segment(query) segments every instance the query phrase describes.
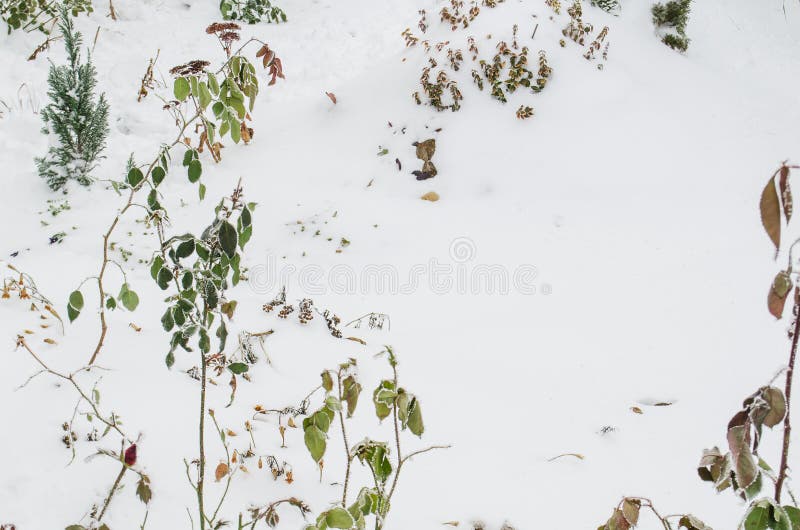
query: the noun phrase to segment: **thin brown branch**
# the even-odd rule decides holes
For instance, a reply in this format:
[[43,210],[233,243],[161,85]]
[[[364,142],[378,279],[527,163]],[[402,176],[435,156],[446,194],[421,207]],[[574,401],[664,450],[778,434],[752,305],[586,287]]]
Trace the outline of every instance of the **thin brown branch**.
[[120,483],[124,475],[128,468],[123,462],[122,467],[105,500],[101,511],[97,518],[97,522],[100,522],[105,514],[116,491],[118,490]]
[[791,398],[793,378],[793,373],[798,344],[798,339],[800,339],[800,287],[795,287],[795,303],[793,308],[794,322],[788,367],[786,373],[785,393],[786,408],[784,420],[784,424],[783,441],[780,466],[778,475],[775,486],[775,500],[780,503],[783,485],[788,471],[788,460],[790,444],[791,428],[790,412],[791,410]]
[[175,140],[166,147],[160,148],[157,155],[149,165],[145,174],[145,178],[136,187],[131,187],[125,204],[115,217],[110,226],[103,236],[103,259],[97,281],[99,300],[101,330],[99,339],[88,364],[93,365],[103,347],[108,330],[105,301],[106,293],[104,282],[105,273],[109,264],[113,260],[109,259],[109,241],[124,214],[134,205],[134,198],[136,194],[145,184],[163,155],[165,151],[169,151],[173,147],[182,142],[185,132],[191,124],[203,115],[199,112],[188,120],[184,120]]

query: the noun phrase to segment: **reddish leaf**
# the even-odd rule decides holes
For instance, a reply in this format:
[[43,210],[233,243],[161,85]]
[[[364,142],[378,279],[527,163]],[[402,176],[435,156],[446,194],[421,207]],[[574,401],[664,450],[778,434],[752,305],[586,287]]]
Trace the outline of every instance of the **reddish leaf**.
[[333,103],[333,104],[337,104],[337,100],[336,95],[330,92],[325,92],[325,93],[328,97]]
[[788,293],[792,287],[792,282],[788,271],[780,271],[776,276],[773,281],[768,294],[768,307],[769,311],[774,317],[778,319],[782,318]]

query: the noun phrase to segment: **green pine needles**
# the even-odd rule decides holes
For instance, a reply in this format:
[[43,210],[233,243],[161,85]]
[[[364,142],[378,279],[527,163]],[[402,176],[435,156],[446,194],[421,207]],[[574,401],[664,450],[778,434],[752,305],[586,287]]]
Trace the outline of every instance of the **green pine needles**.
[[690,40],[686,34],[686,28],[690,11],[691,0],[670,0],[664,4],[659,2],[652,7],[653,24],[658,28],[674,28],[675,33],[667,33],[662,38],[662,42],[673,49],[684,53],[688,48]]
[[51,145],[45,157],[35,159],[39,174],[44,178],[51,189],[60,190],[71,178],[83,185],[88,185],[91,181],[90,174],[105,147],[108,131],[108,105],[103,93],[97,99],[94,93],[96,86],[96,71],[88,54],[86,62],[81,64],[80,55],[82,40],[80,32],[75,31],[68,10],[62,6],[59,24],[65,43],[68,59],[68,65],[51,65],[48,77],[50,103],[41,111],[45,125],[43,132],[52,136]]
[[249,24],[254,24],[264,21],[274,23],[287,22],[287,17],[284,11],[269,0],[221,0],[220,5],[220,10],[225,20],[239,20]]

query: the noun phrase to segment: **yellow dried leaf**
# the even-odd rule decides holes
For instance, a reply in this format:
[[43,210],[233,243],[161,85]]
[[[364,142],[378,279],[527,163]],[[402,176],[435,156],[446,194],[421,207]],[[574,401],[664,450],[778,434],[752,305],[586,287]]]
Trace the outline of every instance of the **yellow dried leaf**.
[[421,199],[427,201],[434,202],[439,201],[440,197],[436,192],[432,191],[428,192],[421,196]]

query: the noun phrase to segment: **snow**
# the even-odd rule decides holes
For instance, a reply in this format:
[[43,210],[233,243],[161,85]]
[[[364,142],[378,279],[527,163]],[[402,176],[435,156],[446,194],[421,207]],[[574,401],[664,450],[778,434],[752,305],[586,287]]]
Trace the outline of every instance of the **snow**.
[[[214,204],[242,178],[247,200],[259,202],[246,261],[257,281],[235,288],[237,331],[277,330],[264,342],[273,363],[256,365],[251,385],[241,382],[231,409],[224,379],[209,397],[222,424],[240,433],[233,447],[248,446],[243,426],[256,404],[277,408],[298,403],[319,381],[319,372],[356,356],[365,389],[350,439],[388,439],[388,423],[377,429],[368,396],[389,368],[373,356],[389,343],[398,352],[402,384],[420,397],[427,427],[422,440],[405,437],[405,448],[452,443],[451,449],[418,456],[404,469],[387,528],[441,528],[443,522],[484,520],[490,528],[596,528],[624,494],[650,497],[663,513],[693,513],[718,530],[737,526],[744,505],[728,492],[717,496],[694,472],[703,448],[724,444],[725,425],[742,400],[781,369],[787,354],[786,321],[775,322],[765,309],[766,287],[777,269],[757,214],[759,192],[780,161],[799,156],[800,4],[778,0],[695,2],[687,31],[692,40],[686,56],[661,45],[650,22],[649,2],[625,1],[619,18],[585,5],[585,19],[609,29],[609,58],[600,72],[572,42],[558,46],[566,14],[552,20],[543,0],[512,0],[483,12],[470,29],[453,34],[437,22],[440,3],[427,0],[298,0],[283,3],[289,23],[243,27],[243,40],[252,35],[266,40],[282,60],[287,79],[270,88],[262,76],[251,145],[226,144],[220,165],[204,159],[205,202],[186,180],[178,159],[162,187],[174,234],[202,230],[212,220]],[[55,196],[37,176],[33,160],[48,148],[36,110],[46,103],[47,57],[57,64],[65,58],[58,42],[35,61],[26,61],[41,34],[0,35],[0,62],[6,66],[0,96],[11,108],[0,119],[0,167],[5,168],[1,215],[3,258],[28,273],[65,316],[68,293],[100,267],[101,236],[124,201],[102,182]],[[173,371],[163,365],[169,339],[158,324],[165,305],[145,266],[156,241],[137,221],[138,212],[126,218],[113,239],[134,254],[123,266],[142,301],[135,313],[112,312],[107,344],[99,359],[101,403],[122,415],[127,430],[142,434],[138,460],[153,482],[147,528],[188,528],[195,501],[182,462],[196,456],[196,383],[183,373],[195,359],[179,351]],[[44,374],[18,389],[38,367],[13,341],[21,329],[39,326],[24,302],[0,302],[0,334],[7,339],[0,379],[0,523],[14,522],[20,530],[61,528],[79,521],[108,491],[118,466],[106,458],[85,459],[106,442],[78,444],[78,457],[70,466],[60,427],[76,405],[73,391]],[[137,104],[136,94],[148,60],[160,49],[156,78],[169,78],[168,68],[199,57],[218,62],[221,53],[203,29],[219,17],[215,2],[117,0],[118,22],[105,17],[105,5],[75,21],[90,46],[100,27],[92,57],[110,105],[111,133],[97,179],[120,179],[130,152],[143,163],[176,133],[156,94],[169,99],[171,89],[159,89]],[[533,55],[546,49],[554,74],[542,94],[518,96],[503,106],[471,85],[468,56],[458,82],[465,98],[460,113],[440,113],[412,101],[425,56],[420,48],[405,49],[400,32],[416,26],[418,9],[427,9],[431,41],[448,39],[466,51],[466,36],[474,33],[488,54],[485,33],[509,40],[514,22]],[[259,452],[290,462],[295,480],[291,486],[255,470],[238,476],[222,511],[232,519],[249,504],[296,494],[319,513],[338,498],[343,463],[339,438],[332,437],[321,485],[299,429],[289,429],[284,450],[274,421],[255,424]],[[281,288],[268,266],[289,275],[288,299],[312,298],[347,321],[373,311],[391,316],[391,330],[345,329],[368,344],[331,338],[319,316],[307,327],[260,310]],[[87,362],[97,338],[96,292],[86,283],[87,310],[49,346],[39,331],[28,340],[57,369],[72,370]],[[452,267],[453,287],[444,290],[425,272],[414,289],[327,285],[324,280],[373,269],[396,272],[401,287],[417,265],[429,272],[433,263]],[[457,275],[495,264],[510,272],[535,267],[534,294],[460,290]],[[106,520],[112,529],[138,528],[145,512],[130,481],[114,500]],[[409,173],[420,166],[411,143],[435,136],[438,177],[419,183]],[[45,211],[48,198],[68,198],[71,208],[54,217]],[[224,453],[209,429],[209,474]],[[763,455],[775,455],[780,431],[767,434]],[[513,116],[520,103],[534,106],[535,117],[522,121]],[[282,511],[282,527],[301,527],[298,516]],[[418,198],[430,190],[442,196],[435,204]],[[49,245],[49,236],[66,231],[62,244]],[[453,254],[454,240],[470,259]],[[221,485],[208,482],[213,499]],[[658,529],[649,518],[639,528]],[[367,483],[360,469],[354,483]],[[798,450],[789,462],[800,467]]]

